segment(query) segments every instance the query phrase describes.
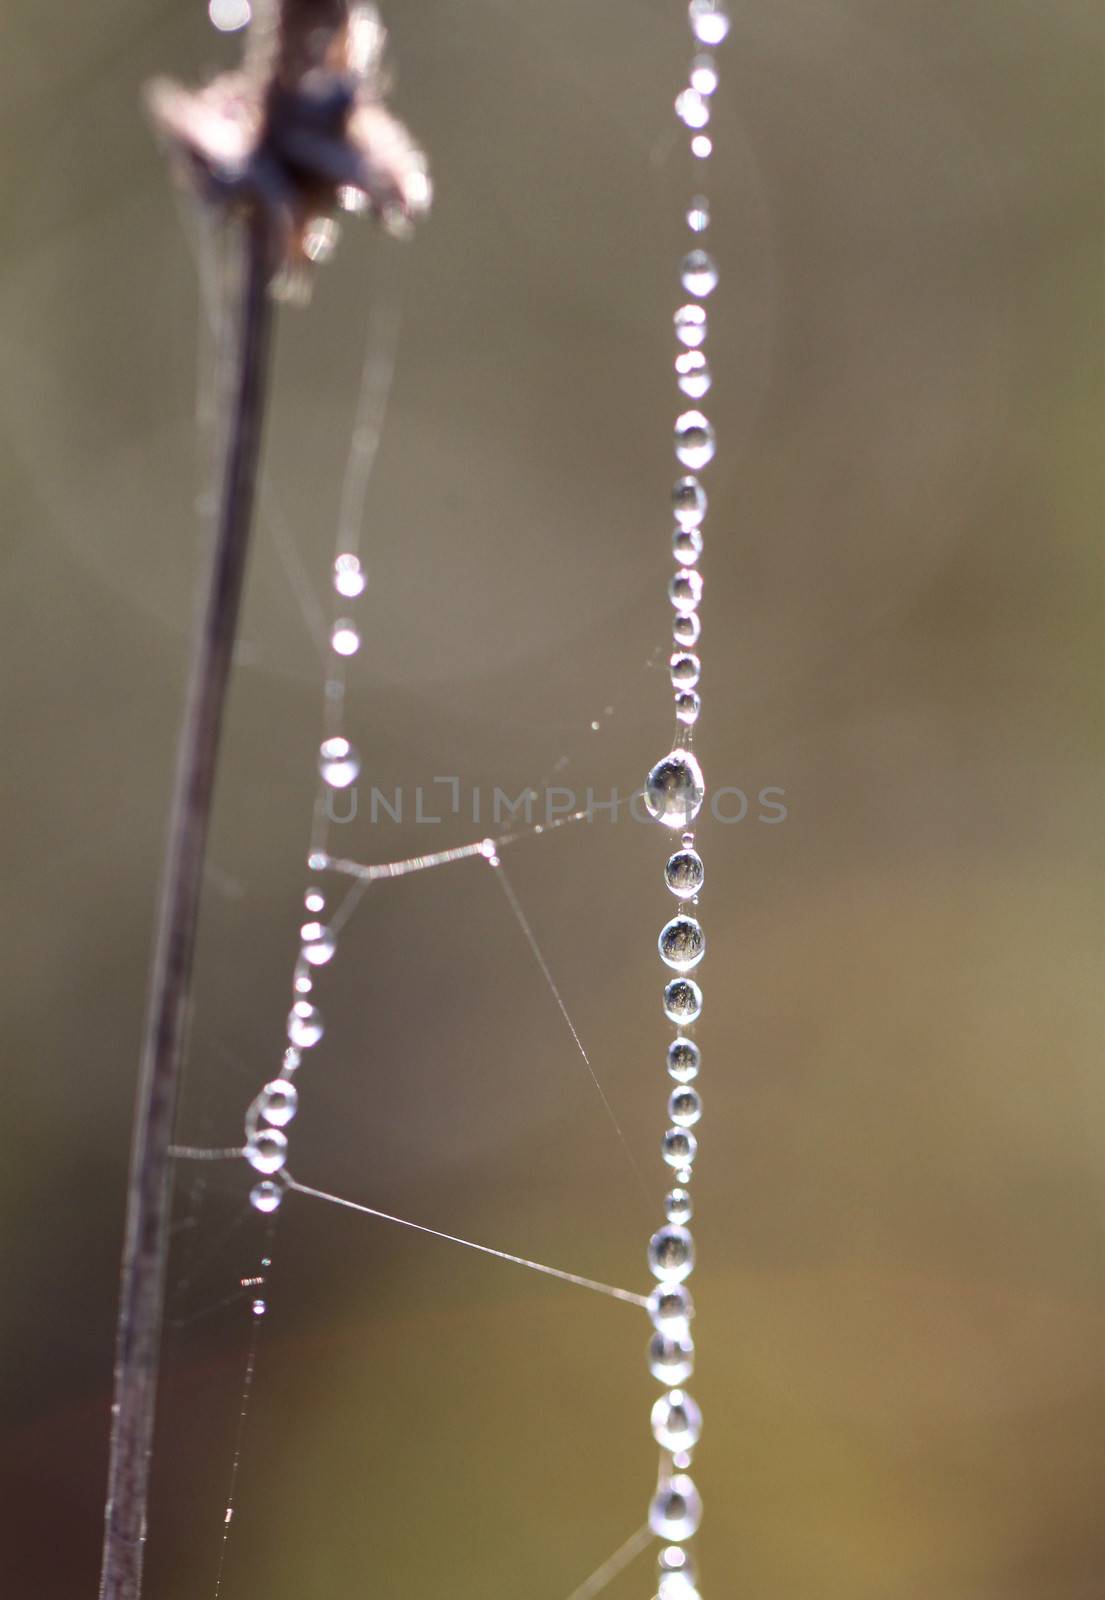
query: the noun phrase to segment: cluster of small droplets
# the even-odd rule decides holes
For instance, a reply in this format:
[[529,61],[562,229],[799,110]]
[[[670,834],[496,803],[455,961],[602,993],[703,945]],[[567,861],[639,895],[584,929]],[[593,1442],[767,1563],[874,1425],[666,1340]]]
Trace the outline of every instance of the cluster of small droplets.
[[[653,1330],[648,1353],[650,1372],[664,1387],[651,1412],[651,1429],[661,1451],[658,1487],[649,1509],[649,1526],[662,1543],[656,1600],[699,1600],[695,1565],[687,1545],[699,1527],[703,1504],[689,1471],[702,1426],[701,1409],[684,1387],[694,1371],[693,1302],[686,1283],[695,1264],[691,1186],[698,1146],[694,1130],[703,1110],[697,1086],[701,1052],[691,1033],[702,1011],[703,994],[693,975],[705,955],[705,935],[697,913],[705,872],[692,829],[706,795],[703,774],[690,746],[700,710],[699,610],[704,584],[699,569],[708,499],[697,474],[715,458],[714,426],[697,406],[711,390],[712,377],[706,351],[708,321],[705,303],[718,284],[718,267],[705,245],[710,225],[709,199],[696,192],[685,216],[691,239],[679,273],[684,299],[675,314],[677,388],[682,399],[674,430],[675,455],[684,473],[674,485],[672,551],[677,566],[668,588],[673,614],[670,672],[677,727],[676,745],[649,773],[644,796],[651,816],[681,837],[664,870],[664,881],[678,908],[658,933],[659,957],[669,973],[663,992],[663,1013],[677,1032],[667,1047],[668,1125],[661,1139],[661,1154],[675,1179],[664,1200],[664,1223],[650,1239],[647,1259],[656,1284],[647,1302]],[[718,75],[711,49],[723,41],[730,27],[723,0],[689,0],[689,17],[695,45],[688,80],[675,100],[676,115],[689,133],[693,163],[706,162],[714,148],[708,131]]]
[[[326,1030],[323,1015],[313,997],[318,971],[330,963],[337,949],[337,935],[326,919],[326,899],[321,889],[311,885],[304,894],[298,951],[293,971],[291,1004],[286,1023],[286,1041],[276,1076],[264,1084],[245,1111],[245,1157],[260,1179],[249,1192],[251,1205],[264,1215],[277,1211],[283,1199],[288,1148],[287,1128],[298,1111],[298,1092],[294,1080],[306,1053],[320,1044]],[[348,787],[359,774],[359,758],[352,744],[330,724],[341,708],[343,661],[360,649],[360,634],[351,618],[336,614],[329,636],[336,663],[327,684],[326,709],[328,722],[319,752],[320,784],[333,789]],[[345,552],[336,558],[332,575],[337,607],[362,595],[367,583],[359,557]]]

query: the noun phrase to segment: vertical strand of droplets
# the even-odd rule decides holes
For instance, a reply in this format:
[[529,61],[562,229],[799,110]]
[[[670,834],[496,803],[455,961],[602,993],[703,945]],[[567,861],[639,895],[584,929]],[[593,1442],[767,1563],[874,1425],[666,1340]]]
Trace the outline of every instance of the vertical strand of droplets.
[[698,912],[705,871],[692,828],[706,796],[703,773],[691,747],[700,711],[701,558],[707,498],[698,474],[712,462],[716,447],[713,426],[699,406],[712,384],[707,355],[707,301],[718,281],[717,267],[707,247],[711,211],[704,176],[714,145],[708,130],[718,75],[712,48],[725,40],[730,24],[722,0],[690,0],[689,17],[694,43],[689,78],[674,102],[678,119],[689,132],[696,191],[685,216],[690,239],[679,270],[683,298],[674,319],[677,348],[674,365],[680,400],[674,431],[675,456],[685,473],[674,485],[672,550],[677,567],[668,589],[673,615],[670,673],[676,721],[675,745],[647,776],[646,801],[652,816],[682,837],[664,867],[664,883],[680,907],[659,931],[659,958],[671,974],[663,990],[663,1013],[677,1031],[666,1050],[666,1070],[672,1082],[660,1151],[675,1180],[664,1199],[665,1222],[650,1240],[647,1259],[657,1285],[648,1299],[653,1331],[648,1354],[650,1372],[664,1387],[651,1412],[652,1432],[660,1448],[658,1484],[649,1509],[649,1526],[660,1541],[658,1600],[700,1600],[691,1543],[702,1519],[702,1500],[689,1470],[702,1428],[701,1408],[683,1386],[694,1370],[693,1303],[687,1284],[695,1263],[691,1186],[698,1143],[694,1130],[703,1110],[696,1086],[702,1054],[692,1034],[703,1008],[703,993],[694,976],[705,953],[705,936]]
[[[277,1076],[265,1083],[247,1108],[245,1119],[245,1156],[260,1178],[249,1194],[252,1205],[265,1215],[277,1211],[283,1198],[288,1147],[287,1128],[298,1110],[298,1092],[294,1080],[306,1053],[319,1044],[325,1032],[324,1015],[312,996],[318,970],[329,963],[336,952],[339,918],[327,921],[326,898],[321,888],[310,884],[305,891],[298,950],[293,970],[291,1003],[286,1026],[286,1039]],[[312,869],[325,862],[326,831],[331,793],[354,784],[360,768],[359,754],[341,731],[346,660],[360,649],[360,632],[354,619],[344,614],[363,592],[368,582],[358,554],[344,549],[336,557],[333,570],[334,605],[330,631],[331,666],[324,688],[323,739],[318,752],[319,786],[315,804],[308,864]]]

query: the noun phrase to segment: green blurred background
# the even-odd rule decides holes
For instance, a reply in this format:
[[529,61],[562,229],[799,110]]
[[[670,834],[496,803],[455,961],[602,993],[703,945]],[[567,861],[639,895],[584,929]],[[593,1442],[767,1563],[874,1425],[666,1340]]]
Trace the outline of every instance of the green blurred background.
[[[703,1594],[764,1600],[1089,1600],[1102,1594],[1105,1470],[1105,1084],[1100,1073],[1102,556],[1102,13],[1080,0],[789,0],[737,5],[715,109],[714,242],[723,282],[711,306],[714,417],[700,752],[712,784],[785,789],[786,823],[708,824],[697,1318]],[[665,640],[671,317],[690,185],[670,108],[690,47],[681,5],[657,0],[421,0],[387,6],[398,107],[431,152],[434,214],[409,248],[351,226],[313,304],[283,317],[267,463],[272,501],[312,585],[324,590],[370,304],[385,318],[403,308],[394,380],[364,537],[370,572],[347,729],[383,789],[456,775],[467,793],[539,782],[632,788],[668,745],[664,673],[644,664]],[[138,106],[154,70],[193,80],[235,57],[197,0],[61,8],[10,0],[1,69],[0,466],[7,736],[0,1586],[6,1595],[65,1600],[95,1593],[125,1167],[151,923],[200,546],[196,503],[211,442],[196,426],[198,307],[188,230]],[[655,1467],[643,1316],[629,1308],[293,1195],[281,1212],[223,1584],[224,1600],[308,1595],[562,1599],[641,1522]],[[319,998],[329,1033],[301,1074],[292,1166],[304,1182],[630,1288],[645,1286],[644,1245],[665,1186],[657,1149],[667,1086],[654,938],[669,906],[656,831],[600,821],[518,845],[507,867],[656,1201],[647,1209],[532,958],[489,874],[477,861],[371,891],[346,932]],[[279,1060],[318,741],[319,667],[267,515],[256,539],[211,852],[181,1137],[232,1143],[246,1102]],[[248,1338],[249,1298],[234,1296],[266,1250],[238,1167],[180,1174],[147,1590],[151,1600],[213,1595]],[[478,836],[470,819],[334,832],[365,861]],[[611,1600],[652,1593],[650,1554],[609,1590]]]

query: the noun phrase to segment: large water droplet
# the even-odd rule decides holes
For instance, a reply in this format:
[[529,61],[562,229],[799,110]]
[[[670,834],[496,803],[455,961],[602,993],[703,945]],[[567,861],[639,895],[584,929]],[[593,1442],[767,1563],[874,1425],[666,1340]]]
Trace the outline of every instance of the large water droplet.
[[696,400],[701,399],[709,390],[713,381],[705,354],[701,349],[688,349],[679,354],[675,361],[678,389],[689,398]]
[[681,691],[675,695],[675,711],[677,720],[683,725],[692,726],[697,722],[701,708],[700,696],[694,691]]
[[702,1417],[701,1410],[695,1401],[681,1390],[675,1389],[655,1402],[651,1415],[651,1424],[654,1437],[662,1447],[673,1452],[693,1449],[701,1435]]
[[676,652],[670,659],[670,676],[673,687],[678,690],[692,690],[700,680],[701,666],[700,659],[696,654],[688,652]]
[[695,756],[687,750],[673,750],[654,766],[648,776],[645,793],[646,806],[653,817],[672,829],[686,828],[700,812],[705,793],[704,779],[701,768]]
[[653,1334],[648,1351],[649,1367],[653,1376],[663,1383],[671,1385],[684,1382],[692,1375],[694,1368],[694,1346],[689,1334],[669,1336],[659,1331]]
[[678,569],[669,582],[669,598],[676,611],[683,613],[694,611],[700,603],[704,588],[702,575],[692,567]]
[[701,1499],[690,1476],[678,1472],[665,1484],[661,1485],[651,1503],[649,1511],[649,1526],[657,1537],[677,1542],[691,1538],[699,1527],[702,1513]]
[[688,1128],[699,1122],[702,1112],[701,1100],[696,1090],[687,1086],[680,1086],[670,1095],[668,1106],[669,1114],[673,1123],[682,1128]]
[[684,1228],[668,1224],[656,1232],[650,1240],[648,1250],[649,1265],[654,1277],[663,1282],[680,1283],[692,1272],[694,1265],[694,1244],[690,1233]]
[[665,1162],[679,1173],[681,1183],[688,1180],[682,1175],[689,1173],[697,1152],[697,1140],[689,1130],[673,1127],[665,1131],[662,1140],[662,1155]]
[[693,980],[686,978],[677,978],[669,982],[665,987],[663,997],[664,1013],[668,1020],[680,1026],[685,1026],[697,1021],[701,1015],[703,1002],[702,991]]
[[270,1214],[279,1208],[283,1197],[283,1190],[280,1185],[270,1180],[264,1180],[256,1185],[251,1189],[249,1197],[251,1205],[262,1214]]
[[729,32],[730,20],[723,0],[689,0],[689,18],[694,35],[700,43],[712,47],[722,42]]
[[675,453],[681,464],[696,471],[709,464],[715,455],[716,442],[712,425],[700,411],[692,410],[682,414],[677,418],[675,428]]
[[698,528],[704,520],[708,506],[707,494],[699,481],[694,476],[686,476],[679,479],[674,486],[672,493],[673,511],[677,522],[681,528],[688,529]]
[[704,865],[701,857],[696,850],[683,848],[670,855],[665,867],[665,882],[670,891],[680,899],[690,898],[699,893],[704,883]]
[[687,1189],[680,1187],[675,1187],[666,1195],[664,1205],[666,1219],[673,1224],[684,1225],[690,1220],[693,1214],[693,1205],[690,1193]]
[[298,1105],[298,1091],[292,1083],[283,1079],[276,1079],[265,1085],[257,1097],[257,1107],[260,1117],[274,1127],[284,1127],[294,1119]]
[[347,598],[355,598],[364,591],[367,580],[359,559],[356,555],[346,553],[338,556],[334,564],[334,586],[337,592]]
[[360,635],[354,623],[349,618],[339,618],[334,624],[331,633],[331,645],[335,652],[344,657],[349,657],[355,654],[360,646]]
[[248,1140],[245,1148],[247,1160],[256,1171],[265,1174],[272,1174],[282,1169],[286,1162],[288,1145],[286,1136],[276,1128],[266,1127],[257,1130]]
[[710,218],[709,204],[706,198],[702,196],[695,196],[687,213],[687,225],[693,233],[704,233],[709,226]]
[[681,913],[669,921],[661,931],[658,941],[658,948],[662,960],[675,971],[682,973],[688,972],[698,965],[705,953],[705,937],[701,926],[695,918]]
[[320,747],[319,770],[325,782],[333,788],[346,788],[354,782],[359,772],[359,757],[350,742],[343,737],[337,736],[324,741]]
[[693,566],[699,559],[702,553],[704,542],[701,530],[696,527],[677,527],[672,533],[672,550],[675,558],[682,566]]
[[291,1043],[301,1049],[312,1047],[318,1043],[323,1036],[324,1024],[321,1012],[307,1000],[300,1000],[295,1002],[288,1016],[287,1031]]
[[682,90],[675,100],[675,108],[677,115],[686,127],[696,130],[704,128],[710,120],[710,106],[700,91],[692,85]]
[[676,1082],[685,1083],[693,1081],[697,1076],[700,1069],[701,1052],[698,1045],[692,1040],[678,1037],[669,1045],[667,1055],[667,1067],[669,1074]]
[[302,953],[305,960],[313,966],[322,966],[330,961],[336,949],[336,937],[329,927],[316,921],[311,921],[301,926]]
[[658,1556],[659,1583],[661,1592],[658,1600],[689,1600],[694,1591],[690,1589],[670,1588],[664,1586],[674,1584],[693,1585],[697,1578],[696,1566],[689,1552],[678,1544],[662,1548]]
[[701,622],[696,611],[685,614],[677,614],[673,621],[673,642],[687,646],[694,645],[699,639],[701,632]]
[[696,348],[702,345],[707,335],[707,318],[705,308],[698,304],[688,304],[679,308],[674,315],[674,326],[677,339],[687,348]]
[[660,1283],[654,1288],[648,1298],[648,1311],[654,1327],[671,1340],[688,1336],[690,1323],[694,1315],[694,1306],[690,1291],[685,1284]]
[[700,298],[707,296],[714,290],[718,281],[718,274],[716,266],[711,257],[704,250],[696,250],[689,253],[684,259],[681,272],[681,283],[686,292]]
[[695,56],[692,61],[690,75],[690,85],[701,94],[707,96],[712,95],[717,88],[719,79],[715,61],[711,55],[704,53]]

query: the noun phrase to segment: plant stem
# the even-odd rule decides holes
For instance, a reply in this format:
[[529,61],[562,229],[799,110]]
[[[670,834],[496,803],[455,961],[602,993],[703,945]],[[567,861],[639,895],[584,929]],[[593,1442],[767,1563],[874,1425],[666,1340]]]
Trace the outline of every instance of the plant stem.
[[234,386],[214,548],[179,741],[133,1131],[114,1379],[114,1400],[100,1593],[101,1600],[138,1600],[141,1590],[171,1199],[171,1144],[187,1028],[194,950],[220,734],[247,558],[262,429],[273,320],[268,288],[271,260],[269,228],[260,212],[245,227]]

